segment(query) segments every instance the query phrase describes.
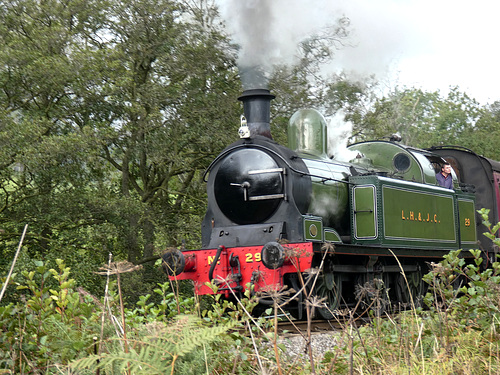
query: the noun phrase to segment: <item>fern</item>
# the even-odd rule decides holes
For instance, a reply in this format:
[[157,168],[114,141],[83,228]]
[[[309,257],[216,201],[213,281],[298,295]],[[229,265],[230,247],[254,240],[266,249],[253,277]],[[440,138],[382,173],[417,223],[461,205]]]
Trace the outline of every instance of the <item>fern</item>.
[[[201,325],[201,320],[193,316],[178,316],[172,324],[161,329],[153,336],[146,336],[140,340],[127,339],[130,349],[128,353],[123,352],[120,345],[110,345],[112,350],[101,355],[91,355],[72,363],[71,367],[76,370],[86,369],[93,371],[100,369],[112,373],[128,371],[133,374],[160,374],[173,373],[176,360],[192,352],[199,347],[212,343],[221,335],[238,324],[238,321],[228,322],[225,326],[205,327]],[[117,338],[111,341],[118,341]]]

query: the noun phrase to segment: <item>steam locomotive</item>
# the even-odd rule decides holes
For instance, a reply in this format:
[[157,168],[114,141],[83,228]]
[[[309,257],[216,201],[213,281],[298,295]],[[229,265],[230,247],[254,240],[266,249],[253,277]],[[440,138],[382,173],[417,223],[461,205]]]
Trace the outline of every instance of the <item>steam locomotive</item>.
[[[290,119],[288,131],[288,148],[272,141],[270,129],[270,104],[274,96],[266,89],[246,90],[239,99],[243,102],[244,111],[239,132],[240,139],[223,150],[210,165],[205,175],[207,184],[208,206],[202,225],[202,248],[197,250],[170,251],[163,254],[163,267],[171,279],[193,281],[197,295],[221,293],[228,297],[251,288],[253,293],[264,293],[286,287],[298,292],[285,308],[298,319],[305,317],[304,300],[307,292],[325,301],[316,311],[321,319],[330,319],[340,307],[356,304],[355,287],[374,280],[383,280],[382,285],[391,301],[407,303],[423,292],[422,274],[426,272],[428,261],[436,261],[451,250],[483,247],[490,258],[496,251],[488,241],[480,238],[484,230],[475,211],[480,208],[490,208],[494,221],[499,219],[500,163],[481,157],[466,149],[450,147],[442,147],[426,150],[404,146],[393,140],[363,142],[350,145],[348,161],[327,156],[327,130],[325,118],[317,110],[307,109],[299,110]],[[446,189],[437,185],[435,174],[446,160],[452,164],[454,189]],[[262,297],[261,304],[272,303]],[[215,292],[210,283],[219,285]]]

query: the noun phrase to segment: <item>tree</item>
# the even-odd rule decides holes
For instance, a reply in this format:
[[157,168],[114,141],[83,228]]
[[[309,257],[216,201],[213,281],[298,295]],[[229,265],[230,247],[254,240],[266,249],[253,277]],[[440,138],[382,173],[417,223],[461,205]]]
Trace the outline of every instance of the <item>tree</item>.
[[[77,129],[72,119],[77,109],[74,87],[79,81],[89,78],[88,64],[76,43],[95,22],[93,18],[100,15],[94,3],[73,2],[69,3],[51,1],[40,3],[36,1],[0,2],[1,12],[0,37],[2,41],[0,53],[0,76],[1,88],[0,97],[3,146],[2,191],[2,222],[5,238],[17,236],[19,228],[30,221],[30,240],[38,249],[46,251],[53,233],[61,229],[52,219],[70,216],[71,208],[78,205],[67,205],[78,197],[84,199],[88,179],[96,171],[88,161],[90,156],[95,154],[94,149]],[[65,223],[65,227],[78,226],[79,218],[75,217]],[[78,13],[84,6],[88,13]]]
[[500,118],[498,114],[498,101],[490,106],[484,107],[480,116],[473,127],[467,129],[461,137],[464,145],[479,154],[494,160],[500,160],[500,152],[498,145],[500,142]]
[[[179,246],[182,238],[197,239],[189,234],[198,228],[190,223],[191,214],[201,214],[199,183],[200,173],[226,142],[227,118],[236,119],[234,99],[239,88],[231,56],[226,55],[221,45],[228,42],[214,30],[207,34],[207,23],[200,23],[200,18],[170,1],[145,1],[121,2],[113,14],[112,37],[111,43],[117,46],[113,60],[116,71],[109,89],[113,96],[113,112],[116,117],[102,128],[97,128],[97,137],[102,139],[102,131],[112,136],[104,147],[104,157],[115,169],[121,180],[120,192],[129,210],[124,216],[123,232],[129,260],[136,261],[153,256],[156,230],[162,226],[167,245]],[[188,22],[182,20],[190,15]],[[213,138],[214,132],[221,136]]]
[[494,134],[495,125],[494,114],[456,87],[451,89],[447,96],[443,97],[437,92],[426,92],[420,89],[408,88],[394,90],[388,96],[378,99],[371,110],[355,122],[355,136],[357,140],[364,140],[388,138],[391,134],[398,133],[402,136],[402,142],[408,145],[424,148],[436,145],[459,145],[473,149],[478,153],[492,155],[493,147],[488,146],[483,142],[486,138],[483,130],[487,129]]
[[101,262],[109,251],[124,254],[135,263],[151,257],[155,248],[179,245],[184,237],[190,246],[197,243],[198,222],[204,204],[201,175],[208,163],[229,141],[229,127],[237,131],[238,103],[234,100],[239,89],[232,48],[209,20],[217,15],[209,8],[187,7],[177,1],[35,1],[22,0],[1,3],[0,50],[0,111],[3,165],[0,186],[0,198],[3,203],[1,222],[4,239],[16,237],[16,230],[30,222],[30,235],[27,241],[34,254],[67,246],[73,250],[102,251]]

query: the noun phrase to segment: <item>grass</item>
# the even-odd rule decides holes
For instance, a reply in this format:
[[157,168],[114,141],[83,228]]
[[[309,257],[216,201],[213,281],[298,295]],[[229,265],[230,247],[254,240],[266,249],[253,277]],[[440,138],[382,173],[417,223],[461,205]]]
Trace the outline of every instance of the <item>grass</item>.
[[[70,271],[60,259],[55,270],[42,262],[35,262],[36,270],[24,271],[12,280],[20,294],[20,302],[0,306],[0,374],[185,374],[276,374],[280,375],[321,374],[500,374],[500,264],[495,262],[489,270],[479,268],[482,259],[480,251],[472,251],[473,263],[466,263],[460,256],[460,252],[451,252],[438,264],[434,264],[423,279],[430,285],[425,299],[428,309],[413,307],[396,315],[377,314],[371,309],[382,296],[373,291],[383,291],[379,284],[372,286],[367,284],[359,288],[358,308],[366,293],[370,294],[371,302],[365,307],[372,320],[359,328],[356,324],[354,311],[348,312],[340,330],[333,335],[334,349],[319,357],[313,355],[311,322],[315,309],[323,306],[323,302],[310,293],[305,300],[308,320],[308,331],[302,336],[307,350],[301,358],[288,356],[277,331],[277,315],[284,312],[287,300],[298,292],[284,289],[268,290],[266,296],[274,302],[271,308],[275,318],[270,320],[252,317],[249,313],[256,304],[255,297],[236,298],[234,303],[221,299],[221,295],[214,295],[209,309],[200,312],[200,304],[183,304],[183,298],[175,293],[177,286],[166,283],[155,290],[163,299],[158,303],[148,303],[146,295],[134,309],[123,307],[119,274],[135,270],[130,264],[118,263],[103,269],[102,276],[116,276],[116,281],[107,283],[105,295],[100,299],[82,292],[70,277]],[[302,283],[314,285],[321,269],[308,275]]]

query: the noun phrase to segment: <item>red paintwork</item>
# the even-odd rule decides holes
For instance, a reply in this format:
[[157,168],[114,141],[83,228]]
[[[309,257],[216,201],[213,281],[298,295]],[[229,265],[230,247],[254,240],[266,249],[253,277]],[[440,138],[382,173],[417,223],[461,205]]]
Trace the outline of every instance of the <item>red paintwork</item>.
[[[260,259],[262,246],[250,246],[226,248],[222,250],[219,261],[213,272],[213,278],[219,282],[219,289],[227,289],[218,292],[229,296],[231,293],[228,287],[235,288],[238,284],[231,277],[232,273],[238,273],[237,266],[233,269],[229,263],[230,255],[238,256],[242,278],[239,284],[247,290],[247,284],[251,282],[253,272],[257,270],[258,276],[254,283],[256,292],[270,289],[278,289],[283,286],[283,274],[302,272],[311,267],[313,252],[312,243],[285,244],[285,252],[292,255],[285,258],[284,265],[276,270],[269,269],[263,265]],[[212,261],[215,257],[217,249],[193,250],[183,252],[186,262],[185,271],[177,276],[171,276],[170,280],[193,280],[197,295],[214,294],[211,288],[206,285],[209,281],[209,272]]]

